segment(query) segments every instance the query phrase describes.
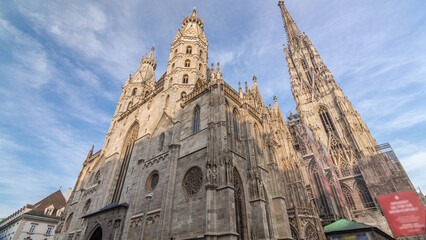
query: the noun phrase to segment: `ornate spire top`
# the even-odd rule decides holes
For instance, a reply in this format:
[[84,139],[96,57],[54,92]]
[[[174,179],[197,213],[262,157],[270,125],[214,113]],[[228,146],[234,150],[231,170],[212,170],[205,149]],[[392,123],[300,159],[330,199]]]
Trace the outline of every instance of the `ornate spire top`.
[[257,78],[254,74],[253,76],[253,82],[256,83],[257,83]]
[[155,44],[153,44],[153,45],[150,52],[148,56],[148,58],[153,59],[153,56],[155,48]]
[[287,40],[289,45],[293,43],[294,43],[295,39],[296,39],[302,36],[295,22],[286,8],[283,0],[280,0],[278,4],[278,5],[281,9],[282,16],[286,33],[287,37]]
[[199,19],[198,16],[198,11],[197,13],[195,6],[194,8],[191,15],[191,12],[189,12],[187,17],[183,19],[182,24],[182,30],[186,24],[187,25],[189,22],[193,22],[200,26],[202,29],[203,27],[203,20]]
[[275,96],[274,95],[273,99],[276,104],[277,102],[277,97]]

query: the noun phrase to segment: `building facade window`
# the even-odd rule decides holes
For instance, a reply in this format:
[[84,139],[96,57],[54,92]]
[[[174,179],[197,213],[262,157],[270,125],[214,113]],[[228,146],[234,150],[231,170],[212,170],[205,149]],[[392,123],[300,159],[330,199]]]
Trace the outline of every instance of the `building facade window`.
[[136,95],[137,92],[137,88],[134,88],[132,92],[132,96]]
[[235,138],[239,138],[239,132],[238,121],[239,115],[237,110],[235,109],[234,108],[233,115],[233,128],[234,136]]
[[200,107],[197,105],[194,110],[193,117],[193,133],[195,133],[199,132],[200,128]]
[[91,199],[87,200],[83,208],[82,214],[86,214],[87,213],[89,209],[91,204],[91,200],[89,200]]
[[351,210],[356,209],[355,204],[353,199],[351,190],[346,187],[342,186],[342,191],[345,198],[346,202],[348,206]]
[[372,198],[367,188],[364,183],[358,183],[357,186],[359,195],[363,204],[364,208],[371,208],[375,206]]
[[188,75],[185,74],[183,77],[183,83],[188,83],[189,78]]
[[191,63],[189,59],[185,60],[185,67],[190,67]]
[[329,113],[327,109],[323,106],[322,105],[319,109],[319,116],[323,125],[324,128],[327,134],[331,132],[335,134],[337,137],[337,134],[333,123]]
[[186,50],[186,54],[192,54],[192,47],[190,46],[188,46]]
[[28,232],[30,233],[34,233],[35,229],[36,229],[36,225],[34,224],[32,224]]
[[53,228],[54,227],[48,227],[45,234],[48,235],[50,235]]

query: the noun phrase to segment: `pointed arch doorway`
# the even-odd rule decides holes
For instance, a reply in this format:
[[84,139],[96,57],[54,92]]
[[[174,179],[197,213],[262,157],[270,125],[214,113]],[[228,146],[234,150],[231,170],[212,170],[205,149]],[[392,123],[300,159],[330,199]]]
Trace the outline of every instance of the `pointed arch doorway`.
[[95,231],[94,231],[89,239],[90,240],[102,240],[102,229],[99,225],[98,229],[97,227]]

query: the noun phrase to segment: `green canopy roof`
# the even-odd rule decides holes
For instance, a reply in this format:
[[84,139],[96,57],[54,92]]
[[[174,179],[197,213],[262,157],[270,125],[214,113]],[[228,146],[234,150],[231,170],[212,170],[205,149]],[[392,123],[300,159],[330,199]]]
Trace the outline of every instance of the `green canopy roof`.
[[324,227],[324,232],[327,233],[335,232],[340,231],[353,230],[368,229],[375,228],[372,226],[368,225],[345,219],[341,219]]

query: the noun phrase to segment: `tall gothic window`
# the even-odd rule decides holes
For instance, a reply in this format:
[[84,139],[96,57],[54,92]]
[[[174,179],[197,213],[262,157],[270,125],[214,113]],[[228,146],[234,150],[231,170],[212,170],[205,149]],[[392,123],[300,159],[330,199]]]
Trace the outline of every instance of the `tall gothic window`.
[[132,96],[136,95],[137,92],[137,88],[134,88],[132,92]]
[[342,186],[342,191],[349,208],[352,210],[352,209],[356,209],[356,207],[353,199],[351,190],[347,187],[346,186]]
[[192,54],[192,47],[190,46],[188,46],[186,50],[186,54]]
[[188,75],[185,74],[183,77],[183,83],[188,83],[188,79],[189,79]]
[[199,71],[202,71],[202,64],[200,62],[199,67]]
[[132,102],[132,101],[128,103],[127,110],[129,110],[131,108],[133,103]]
[[190,67],[191,62],[190,61],[188,58],[186,61],[185,59],[185,67]]
[[116,184],[112,199],[112,203],[117,202],[119,201],[124,183],[127,171],[135,142],[138,136],[139,129],[139,125],[136,121],[131,127],[128,132],[122,148],[121,155],[122,153],[122,163],[118,174],[118,178]]
[[328,110],[323,106],[321,106],[319,110],[319,115],[324,128],[327,134],[330,132],[334,133],[337,137],[337,133],[336,131],[333,123],[329,113],[328,114]]
[[175,67],[175,63],[173,63],[171,67],[172,72],[173,71]]
[[178,50],[176,48],[174,52],[174,57],[178,56],[177,55]]
[[234,196],[235,206],[236,226],[238,235],[239,235],[237,239],[242,240],[246,239],[246,228],[245,207],[244,192],[241,178],[236,168],[234,168],[233,173]]
[[357,186],[359,195],[362,201],[364,208],[370,208],[375,206],[372,198],[367,188],[364,183],[358,182]]
[[312,80],[311,73],[310,75],[309,69],[305,61],[303,59],[302,62],[302,66],[305,72],[307,78],[310,85],[312,85],[313,81]]
[[202,58],[203,56],[203,51],[201,49],[199,52],[199,57]]
[[234,137],[239,138],[239,131],[238,122],[239,118],[238,111],[235,109],[234,108],[233,115],[233,123]]
[[197,105],[194,110],[193,117],[193,133],[197,133],[200,129],[200,107]]

